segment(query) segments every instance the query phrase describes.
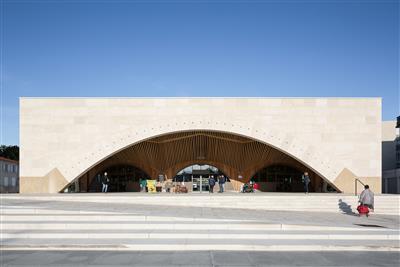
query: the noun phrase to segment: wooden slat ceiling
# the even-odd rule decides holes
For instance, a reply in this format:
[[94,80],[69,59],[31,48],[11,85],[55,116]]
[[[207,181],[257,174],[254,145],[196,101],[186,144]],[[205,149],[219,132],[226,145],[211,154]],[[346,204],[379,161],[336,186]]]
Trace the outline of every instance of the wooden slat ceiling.
[[170,176],[175,174],[181,169],[189,165],[199,163],[208,163],[217,167],[231,170],[232,177],[239,173],[249,176],[253,175],[255,171],[263,167],[274,164],[285,164],[300,169],[306,169],[301,163],[289,156],[263,143],[247,138],[227,133],[207,131],[188,131],[184,132],[175,133],[153,138],[131,146],[116,154],[107,160],[109,163],[128,162],[144,170],[151,176],[168,172]]

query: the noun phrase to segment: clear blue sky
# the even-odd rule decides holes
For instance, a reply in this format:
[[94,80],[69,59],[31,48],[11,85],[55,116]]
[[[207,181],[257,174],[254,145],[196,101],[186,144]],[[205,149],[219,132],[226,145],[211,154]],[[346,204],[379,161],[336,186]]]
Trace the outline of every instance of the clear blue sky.
[[57,1],[2,0],[2,59],[3,117],[1,144],[19,144],[18,100],[20,96],[256,96],[350,96],[355,97],[374,96],[383,98],[383,120],[393,120],[399,113],[399,2],[382,0],[372,1],[349,1],[333,0],[323,1],[111,1]]

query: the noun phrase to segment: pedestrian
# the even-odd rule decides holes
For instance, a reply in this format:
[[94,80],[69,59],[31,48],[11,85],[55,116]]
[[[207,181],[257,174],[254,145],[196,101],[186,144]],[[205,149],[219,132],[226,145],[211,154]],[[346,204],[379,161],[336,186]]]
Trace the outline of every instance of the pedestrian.
[[159,180],[156,184],[156,192],[161,193],[162,191],[162,184]]
[[249,183],[248,190],[246,190],[250,193],[254,193],[255,192],[254,188],[255,182],[253,178],[251,178]]
[[173,188],[173,184],[171,179],[168,179],[165,183],[165,188],[166,192],[170,193],[171,191],[172,186]]
[[108,188],[110,181],[109,176],[108,178],[107,172],[105,172],[102,180],[102,192],[106,192],[104,193],[108,192]]
[[209,180],[210,190],[210,191],[208,192],[213,193],[214,187],[216,182],[214,177],[212,174]]
[[307,195],[309,192],[309,188],[310,178],[308,174],[308,172],[304,172],[304,174],[302,176],[302,181],[304,185],[304,191]]
[[259,192],[259,188],[260,188],[259,184],[256,182],[254,182],[253,187],[253,192]]
[[147,181],[146,179],[142,178],[140,180],[140,190],[141,192],[145,192],[146,191]]
[[360,195],[359,200],[360,204],[366,206],[373,211],[374,209],[374,193],[369,189],[369,185],[365,185],[364,188],[364,189]]
[[219,187],[219,193],[223,193],[224,191],[224,185],[226,181],[226,179],[224,175],[220,175],[218,179]]

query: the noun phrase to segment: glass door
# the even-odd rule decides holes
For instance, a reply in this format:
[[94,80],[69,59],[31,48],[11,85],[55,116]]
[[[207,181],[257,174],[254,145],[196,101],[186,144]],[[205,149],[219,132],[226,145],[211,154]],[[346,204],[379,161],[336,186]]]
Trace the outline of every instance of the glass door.
[[205,175],[207,176],[202,177],[204,176],[201,177],[201,191],[204,192],[208,192],[209,190],[209,175]]
[[201,192],[201,176],[199,175],[192,175],[192,191],[195,192]]
[[207,175],[192,175],[192,191],[195,192],[208,192],[209,190],[209,176]]

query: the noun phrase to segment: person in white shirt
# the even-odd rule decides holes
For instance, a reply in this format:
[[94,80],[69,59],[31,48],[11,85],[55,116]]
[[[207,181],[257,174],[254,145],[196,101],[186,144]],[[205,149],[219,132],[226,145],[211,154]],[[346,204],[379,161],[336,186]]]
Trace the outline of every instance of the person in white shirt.
[[365,188],[360,195],[359,200],[360,204],[363,205],[367,206],[371,209],[374,210],[374,193],[369,189],[369,185],[365,185],[364,188]]

